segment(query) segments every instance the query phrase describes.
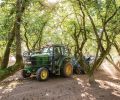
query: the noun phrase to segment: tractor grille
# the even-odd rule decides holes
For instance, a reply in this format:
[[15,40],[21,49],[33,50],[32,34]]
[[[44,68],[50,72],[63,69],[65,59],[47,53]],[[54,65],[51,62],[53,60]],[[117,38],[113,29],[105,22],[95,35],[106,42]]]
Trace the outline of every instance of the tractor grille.
[[32,65],[36,65],[37,63],[36,62],[36,58],[32,57],[31,60]]
[[31,57],[31,60],[30,58],[32,66],[36,66],[37,67],[50,65],[50,62],[48,57]]

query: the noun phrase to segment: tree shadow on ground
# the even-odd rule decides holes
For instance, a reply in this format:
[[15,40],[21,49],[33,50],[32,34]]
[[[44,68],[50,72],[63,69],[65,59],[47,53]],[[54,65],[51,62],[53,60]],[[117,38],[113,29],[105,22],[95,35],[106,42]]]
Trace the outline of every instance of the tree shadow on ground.
[[100,72],[97,72],[96,77],[96,84],[95,84],[91,86],[88,82],[87,76],[83,77],[82,78],[78,76],[77,81],[80,86],[81,88],[82,86],[82,90],[80,92],[80,97],[82,97],[82,99],[89,100],[120,100],[120,88],[119,83],[120,85],[120,80],[118,79],[114,79],[108,75],[104,74],[102,71],[98,71]]
[[92,86],[90,85],[88,81],[88,77],[85,75],[74,75],[70,78],[65,78],[58,76],[53,76],[49,78],[49,80],[42,82],[37,81],[35,77],[30,77],[32,78],[25,79],[18,81],[13,81],[7,84],[0,91],[1,92],[10,90],[10,87],[12,87],[12,90],[8,92],[2,94],[1,97],[2,99],[0,100],[120,100],[120,88],[119,83],[120,83],[119,79],[114,79],[108,75],[104,74],[103,71],[98,71],[95,73],[96,83],[96,84]]

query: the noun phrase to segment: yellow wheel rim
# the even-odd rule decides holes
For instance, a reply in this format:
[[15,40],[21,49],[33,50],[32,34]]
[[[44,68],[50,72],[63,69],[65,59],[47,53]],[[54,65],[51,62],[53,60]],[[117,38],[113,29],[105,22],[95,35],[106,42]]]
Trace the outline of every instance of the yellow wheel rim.
[[67,64],[69,65],[66,65],[66,75],[69,76],[72,74],[72,68],[71,64]]
[[43,70],[40,75],[41,76],[41,80],[42,78],[43,80],[47,78],[48,74],[49,73],[45,70]]

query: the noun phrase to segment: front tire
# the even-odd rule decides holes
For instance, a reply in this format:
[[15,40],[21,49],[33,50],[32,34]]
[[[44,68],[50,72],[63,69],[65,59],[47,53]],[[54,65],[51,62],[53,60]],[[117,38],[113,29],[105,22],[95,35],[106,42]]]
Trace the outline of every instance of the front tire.
[[62,70],[62,75],[65,77],[70,77],[73,73],[73,68],[72,64],[68,62],[68,63],[65,64]]
[[31,76],[31,73],[27,73],[27,71],[26,70],[22,70],[22,75],[25,79],[26,78]]
[[49,76],[49,72],[47,68],[42,68],[38,69],[38,70],[36,74],[36,77],[38,81],[43,81],[47,80]]

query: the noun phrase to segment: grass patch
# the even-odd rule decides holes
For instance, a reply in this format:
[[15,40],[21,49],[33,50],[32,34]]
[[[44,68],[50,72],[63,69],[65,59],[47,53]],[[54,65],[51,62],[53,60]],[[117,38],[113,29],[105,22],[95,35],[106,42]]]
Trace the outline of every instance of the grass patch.
[[7,77],[14,74],[15,72],[23,68],[24,65],[18,64],[16,64],[14,65],[4,69],[0,69],[0,81],[1,81]]
[[0,80],[2,80],[8,76],[9,76],[9,72],[10,73],[8,69],[7,68],[5,69],[0,69]]

